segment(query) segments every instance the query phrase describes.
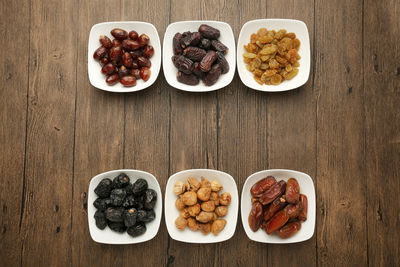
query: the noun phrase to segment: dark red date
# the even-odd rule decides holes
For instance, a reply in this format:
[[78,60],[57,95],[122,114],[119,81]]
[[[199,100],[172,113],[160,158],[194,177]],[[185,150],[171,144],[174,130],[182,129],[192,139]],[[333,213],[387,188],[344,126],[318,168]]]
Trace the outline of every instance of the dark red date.
[[224,74],[228,73],[230,68],[229,69],[229,64],[225,57],[224,57],[223,53],[219,52],[217,52],[218,57],[217,61],[220,66],[221,66],[222,74]]
[[250,227],[253,232],[256,232],[260,227],[262,222],[263,216],[263,207],[261,203],[257,201],[253,203],[248,219],[248,222]]
[[286,197],[287,202],[290,203],[294,204],[298,202],[299,202],[300,192],[300,187],[296,179],[294,178],[290,178],[287,182],[285,195]]
[[270,204],[264,213],[264,220],[267,221],[271,219],[276,213],[285,207],[286,203],[279,197],[278,197]]
[[218,39],[220,36],[220,31],[217,29],[205,24],[202,24],[199,28],[198,30],[203,37],[211,40],[214,39]]
[[181,33],[176,33],[173,38],[173,49],[174,55],[178,55],[182,54],[182,49],[181,45],[182,35]]
[[113,46],[111,40],[106,36],[105,35],[101,35],[99,39],[99,40],[102,45],[103,46],[108,49],[109,49]]
[[287,224],[280,229],[278,233],[280,238],[288,238],[292,236],[296,233],[301,229],[301,223],[297,221],[293,222],[291,222]]
[[144,57],[138,57],[137,60],[138,66],[141,67],[145,67],[150,68],[151,66],[151,62],[148,58]]
[[133,31],[130,31],[128,35],[131,40],[137,40],[139,35],[138,34],[136,31],[132,30]]
[[212,50],[211,50],[207,52],[207,53],[203,58],[200,63],[200,68],[203,72],[207,72],[210,71],[212,65],[217,58],[218,57],[216,52]]
[[106,57],[101,58],[100,61],[101,64],[104,65],[108,63],[109,63],[109,59],[107,55]]
[[[221,67],[220,68],[219,64],[216,64],[214,65],[213,65],[210,71],[203,76],[202,80],[206,86],[210,86],[216,83],[220,76],[222,72]],[[201,67],[201,62],[200,64],[200,69]]]
[[131,55],[133,59],[137,59],[139,56],[143,56],[143,51],[139,49],[137,50],[128,52],[131,54]]
[[193,74],[186,74],[180,71],[178,71],[177,74],[177,80],[182,83],[189,85],[196,85],[200,82],[199,81],[198,77]]
[[289,219],[293,219],[297,218],[302,210],[301,204],[299,203],[295,204],[291,204],[287,205],[284,209],[285,209],[289,217]]
[[114,73],[116,69],[115,66],[111,63],[107,63],[109,64],[104,65],[101,70],[101,72],[105,75],[109,75],[113,73],[113,71]]
[[140,48],[140,45],[138,41],[129,39],[126,39],[122,41],[122,46],[125,50],[130,51],[136,50]]
[[153,46],[149,45],[148,45],[144,47],[143,52],[144,56],[147,58],[151,58],[154,54],[154,50]]
[[132,69],[129,71],[130,75],[134,76],[136,79],[136,80],[141,79],[140,74],[140,70],[138,69]]
[[306,195],[302,194],[300,194],[300,201],[302,208],[302,210],[297,218],[301,221],[305,221],[307,220],[308,204],[308,200]]
[[106,56],[108,51],[107,50],[105,47],[102,46],[100,47],[94,52],[93,57],[94,59],[99,60]]
[[125,30],[118,28],[116,28],[111,31],[111,35],[115,38],[122,41],[123,40],[128,38],[128,34]]
[[194,62],[192,73],[193,71],[193,75],[194,74],[199,78],[201,79],[204,75],[204,71],[203,73],[200,68],[200,63],[198,62]]
[[282,180],[280,181],[274,185],[269,189],[262,194],[260,198],[260,202],[264,205],[266,205],[270,203],[280,196],[285,192],[286,186],[286,182]]
[[119,76],[117,73],[113,74],[112,74],[108,76],[107,75],[106,82],[108,85],[112,85],[116,84],[119,80]]
[[129,75],[129,71],[125,66],[121,66],[118,71],[118,74],[121,79],[123,77]]
[[203,38],[202,38],[199,43],[199,47],[205,49],[205,50],[209,50],[211,46],[211,41],[209,39]]
[[201,61],[207,53],[205,50],[197,47],[191,46],[190,46],[186,48],[185,47],[183,55],[194,61]]
[[115,46],[117,47],[112,47],[110,50],[109,57],[110,55],[110,60],[113,61],[119,61],[120,58],[122,54],[122,48],[119,46]]
[[128,75],[127,76],[123,76],[120,80],[120,82],[123,86],[127,87],[131,87],[136,85],[136,78],[134,76]]
[[193,61],[181,55],[179,56],[173,56],[172,60],[176,68],[186,74],[190,74],[192,73],[193,65]]
[[150,77],[151,72],[149,68],[145,67],[142,67],[140,70],[140,75],[141,79],[144,79],[142,80],[147,81]]
[[133,60],[131,54],[128,52],[124,52],[122,58],[122,63],[125,67],[130,68],[131,68],[133,64]]
[[289,217],[285,210],[283,209],[278,212],[267,222],[265,226],[265,232],[266,230],[267,234],[271,234],[276,231],[278,230],[286,224],[289,219]]
[[269,189],[274,185],[277,183],[275,177],[271,176],[267,176],[267,177],[262,179],[256,183],[251,187],[250,192],[251,193],[253,197],[260,197],[263,193]]
[[150,39],[146,34],[142,34],[138,37],[138,41],[141,48],[142,47],[148,44],[149,44],[150,40]]
[[112,42],[112,46],[114,47],[118,46],[122,46],[121,42],[117,39],[114,39]]
[[221,52],[225,54],[227,54],[228,50],[228,47],[227,47],[221,42],[217,40],[212,40],[211,43],[212,50],[213,49],[217,51]]

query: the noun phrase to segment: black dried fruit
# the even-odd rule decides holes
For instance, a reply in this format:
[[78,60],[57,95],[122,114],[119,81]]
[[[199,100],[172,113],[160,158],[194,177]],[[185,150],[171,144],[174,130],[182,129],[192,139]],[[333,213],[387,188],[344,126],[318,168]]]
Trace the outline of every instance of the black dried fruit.
[[124,201],[124,200],[126,196],[126,191],[123,189],[113,189],[111,192],[110,196],[111,204],[114,206],[121,206]]
[[144,222],[149,222],[155,219],[155,215],[156,217],[154,210],[150,210],[146,212],[148,213],[147,214],[146,221]]
[[140,223],[137,224],[128,228],[127,233],[133,237],[136,237],[141,235],[145,233],[146,231],[146,226],[144,224]]
[[180,55],[182,53],[182,49],[181,44],[182,34],[180,33],[176,33],[173,38],[173,50],[175,55]]
[[211,46],[211,41],[209,39],[203,38],[202,38],[199,43],[199,47],[205,49],[205,50],[209,50]]
[[105,198],[109,197],[112,189],[112,181],[108,178],[106,178],[100,181],[100,182],[94,190],[95,193],[101,198]]
[[190,46],[184,49],[184,56],[185,56],[190,59],[194,61],[201,61],[206,54],[207,52],[203,49],[197,47],[191,46]]
[[212,65],[217,58],[217,54],[215,51],[211,50],[207,52],[207,53],[203,58],[200,63],[200,67],[201,71],[206,72],[210,71]]
[[177,80],[181,83],[183,83],[189,85],[195,85],[199,84],[199,79],[196,75],[192,74],[186,74],[180,71],[178,71],[177,76]]
[[111,202],[110,198],[104,198],[106,199],[101,198],[97,198],[93,203],[93,206],[99,210],[101,211],[105,211],[111,204]]
[[187,74],[190,74],[192,71],[193,65],[193,61],[181,55],[179,56],[174,56],[173,55],[172,60],[176,68],[181,71]]
[[123,216],[124,208],[120,207],[110,207],[106,209],[105,213],[107,220],[114,222],[123,222]]
[[135,208],[131,208],[129,209],[124,211],[123,217],[125,226],[130,227],[136,224],[137,214],[137,210]]
[[181,47],[184,48],[190,46],[195,46],[200,42],[201,36],[199,32],[191,32],[187,31],[189,32],[185,32],[182,34],[181,43]]
[[132,190],[133,186],[130,182],[126,187],[122,188],[125,190],[127,196],[131,195],[133,194]]
[[127,196],[122,204],[122,207],[126,208],[137,207],[141,204],[144,205],[140,202],[142,202],[142,199],[140,199],[137,197],[132,195],[128,195],[130,196]]
[[108,227],[109,226],[111,230],[122,233],[126,231],[127,227],[121,222],[113,222],[109,221],[108,223]]
[[153,209],[156,203],[157,199],[157,194],[155,190],[151,189],[147,189],[144,196],[144,207],[146,210],[150,210]]
[[125,173],[121,173],[113,179],[113,187],[116,188],[122,188],[128,185],[130,181],[130,179]]
[[202,37],[209,39],[218,39],[220,36],[220,31],[217,29],[205,24],[202,24],[199,28],[198,32],[199,31]]
[[140,195],[144,194],[144,193],[148,188],[148,184],[146,180],[140,178],[134,182],[132,189],[133,195],[137,196]]
[[212,40],[211,43],[212,50],[213,49],[217,51],[222,52],[225,54],[227,54],[228,50],[228,47],[227,47],[221,42],[217,40]]
[[216,83],[222,72],[221,68],[219,64],[216,64],[212,66],[211,70],[207,73],[205,75],[202,80],[206,86],[210,86]]
[[105,214],[101,211],[97,210],[94,215],[94,218],[96,222],[96,226],[100,229],[102,230],[107,226],[107,222]]
[[148,210],[150,211],[142,210],[138,210],[137,219],[138,222],[149,222],[155,219],[155,214],[154,210]]
[[218,57],[217,61],[221,68],[222,72],[222,74],[227,74],[225,73],[229,72],[229,64],[224,56],[222,52],[217,52]]
[[200,68],[200,64],[199,62],[195,62],[193,66],[193,71],[192,69],[193,74],[195,74],[198,78],[202,78],[204,74],[204,72],[202,72]]

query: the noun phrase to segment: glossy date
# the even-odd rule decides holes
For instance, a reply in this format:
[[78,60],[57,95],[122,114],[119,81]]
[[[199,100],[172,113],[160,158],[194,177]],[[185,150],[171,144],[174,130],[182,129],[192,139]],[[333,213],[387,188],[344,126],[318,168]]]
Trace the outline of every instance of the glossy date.
[[256,183],[251,187],[250,192],[251,193],[253,197],[260,197],[263,193],[269,189],[278,182],[276,180],[274,176],[269,176],[267,177],[262,179]]
[[286,186],[286,182],[282,180],[280,181],[274,185],[269,189],[262,194],[260,198],[260,202],[264,205],[266,205],[270,203],[280,196],[285,192]]

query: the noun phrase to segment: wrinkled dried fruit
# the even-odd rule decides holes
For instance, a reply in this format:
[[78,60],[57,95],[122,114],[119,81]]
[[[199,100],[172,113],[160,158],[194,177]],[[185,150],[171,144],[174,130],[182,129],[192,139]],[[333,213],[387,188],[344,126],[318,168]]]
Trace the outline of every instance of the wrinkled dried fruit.
[[197,196],[196,192],[190,191],[184,193],[182,199],[183,203],[187,206],[191,206],[196,204],[197,202]]
[[203,202],[201,205],[201,209],[204,211],[211,212],[215,210],[215,205],[214,201],[208,200],[210,201]]
[[98,184],[94,190],[95,193],[101,198],[105,198],[109,197],[112,189],[113,189],[112,185],[112,181],[108,178],[104,178],[106,179],[101,180],[99,184]]
[[136,50],[140,48],[140,45],[138,41],[129,39],[127,39],[122,41],[122,48],[126,50],[124,51],[131,51]]
[[193,75],[194,74],[199,78],[201,79],[203,77],[204,73],[204,72],[201,71],[200,67],[200,63],[198,62],[194,62],[192,73],[193,71]]
[[291,222],[287,224],[280,229],[279,230],[278,235],[279,233],[279,237],[283,238],[287,238],[292,236],[296,233],[301,229],[301,223],[297,221],[293,222]]
[[211,41],[209,39],[203,38],[200,40],[199,47],[204,49],[206,50],[209,50],[211,46]]
[[[123,79],[122,78],[125,76],[129,75],[129,71],[125,66],[121,66],[118,71],[118,74],[121,79],[120,79],[121,84],[123,84],[125,86],[131,86],[133,85],[129,85],[129,80]],[[134,84],[136,84],[135,82]]]
[[108,51],[107,50],[104,46],[99,47],[97,50],[96,49],[93,55],[93,58],[97,60],[99,60],[106,56]]
[[148,44],[149,44],[150,40],[150,39],[146,34],[142,34],[138,37],[138,41],[141,48],[142,47]]
[[131,54],[128,52],[124,52],[122,56],[122,63],[125,67],[130,68],[133,66],[133,60]]
[[180,71],[181,71],[186,74],[190,74],[192,73],[193,65],[193,61],[181,55],[179,56],[174,56],[173,59],[172,59],[175,66]]
[[228,208],[225,206],[218,206],[217,208],[216,206],[215,212],[217,216],[221,217],[225,216],[228,212]]
[[[213,65],[210,71],[204,75],[202,80],[206,86],[210,86],[216,83],[222,73],[222,72],[221,68],[219,64],[214,64],[216,65]],[[201,69],[201,65],[200,63],[200,67]]]
[[217,61],[221,68],[222,72],[222,74],[225,74],[229,72],[229,64],[225,57],[224,56],[221,52],[217,52],[218,57]]
[[110,55],[110,60],[113,61],[118,61],[122,55],[122,48],[119,46],[115,46],[117,47],[112,47],[110,50],[109,57]]
[[199,79],[196,75],[192,74],[186,74],[180,71],[178,71],[177,74],[177,80],[182,83],[189,85],[195,85],[199,84]]
[[260,180],[251,187],[250,191],[253,197],[260,197],[263,193],[269,189],[274,185],[275,185],[277,181],[276,180],[273,176],[269,176]]
[[178,230],[184,230],[186,227],[188,223],[187,219],[184,218],[180,216],[175,220],[175,225]]
[[106,82],[108,85],[112,85],[116,84],[119,80],[119,75],[115,73],[116,74],[113,74],[108,76],[107,75]]
[[226,224],[226,220],[222,219],[217,219],[212,223],[211,227],[211,231],[214,235],[218,235],[224,228]]
[[190,59],[194,61],[200,61],[203,59],[207,52],[203,49],[197,47],[191,46],[190,46],[184,49],[184,56],[185,56]]
[[211,183],[211,189],[213,192],[217,192],[223,189],[223,187],[217,180],[213,180]]
[[197,221],[193,218],[191,218],[191,217],[187,219],[187,226],[193,231],[197,231],[199,228]]
[[207,52],[207,53],[203,58],[200,63],[200,67],[201,71],[206,72],[210,71],[212,65],[217,58],[218,57],[216,52],[212,50],[211,50]]
[[97,227],[102,230],[107,226],[107,222],[105,214],[102,211],[98,210],[97,210],[94,215],[95,220],[96,224]]
[[280,229],[283,225],[284,226],[289,219],[289,217],[285,210],[283,209],[278,212],[266,223],[265,228],[267,234],[271,234],[276,231]]
[[259,229],[262,222],[263,216],[263,207],[261,203],[257,201],[258,202],[253,203],[248,219],[248,222],[250,227],[253,232],[255,232]]
[[220,31],[217,29],[205,24],[202,24],[199,28],[198,30],[200,33],[202,37],[212,40],[213,39],[218,39],[220,36]]
[[122,41],[123,40],[128,38],[128,34],[125,30],[118,28],[116,28],[111,31],[111,35],[115,37],[117,39]]
[[186,187],[184,183],[180,181],[177,181],[174,186],[174,193],[175,195],[179,195],[185,192],[186,191]]
[[127,231],[127,232],[130,236],[135,237],[139,236],[145,233],[146,232],[146,228],[145,224],[141,223],[139,223],[135,225],[128,228]]
[[120,207],[110,207],[106,209],[105,213],[107,220],[114,222],[123,222],[123,218],[124,208]]
[[130,39],[134,40],[138,39],[138,35],[139,36],[137,32],[133,30],[131,31],[130,31],[128,35]]
[[137,212],[138,211],[134,208],[130,208],[130,209],[124,211],[123,215],[124,223],[126,227],[130,227],[136,224]]
[[264,215],[263,216],[265,221],[267,221],[271,219],[277,212],[285,207],[286,203],[281,197],[278,197],[270,204],[264,213]]
[[141,67],[145,67],[150,68],[151,66],[151,62],[148,58],[144,57],[140,56],[142,57],[138,57],[137,60],[137,62],[140,68]]
[[211,47],[215,50],[223,53],[226,54],[228,53],[228,47],[227,47],[221,42],[217,40],[212,40],[211,43]]
[[201,211],[197,217],[196,215],[196,220],[202,223],[206,223],[212,221],[216,216],[214,212],[209,212]]
[[202,234],[205,235],[209,234],[211,231],[211,223],[198,223],[198,227]]
[[153,46],[149,45],[148,45],[144,47],[143,52],[145,57],[147,58],[151,58],[154,54],[154,50]]
[[293,219],[297,218],[300,213],[302,210],[301,203],[296,203],[298,204],[290,204],[288,205],[284,208],[289,217],[289,219]]
[[197,197],[202,201],[208,201],[210,197],[211,192],[211,188],[200,188],[197,193]]
[[105,211],[111,204],[111,200],[108,198],[98,198],[93,202],[93,206],[99,210],[101,211]]
[[131,75],[137,79],[135,80],[141,79],[140,74],[140,70],[137,68],[133,68],[135,69],[132,69],[129,71],[130,75]]
[[112,190],[110,196],[111,204],[114,206],[121,206],[124,201],[124,200],[126,196],[126,191],[123,189],[119,189],[117,188]]
[[200,187],[201,187],[201,183],[196,179],[198,178],[193,177],[189,177],[188,179],[187,177],[186,184],[186,188],[187,190],[191,190],[197,192]]
[[302,194],[300,194],[300,201],[302,208],[302,210],[297,218],[301,221],[305,221],[307,220],[308,204],[308,200],[306,195]]
[[157,194],[155,190],[151,189],[147,189],[145,192],[144,197],[144,207],[146,210],[150,210],[153,209],[156,203],[157,199]]
[[127,228],[126,227],[123,222],[116,222],[108,221],[108,225],[111,230],[122,233],[126,231]]
[[287,181],[286,186],[286,192],[285,190],[286,201],[289,203],[295,204],[295,203],[299,202],[300,194],[300,187],[296,179],[295,178],[291,178]]
[[230,205],[231,201],[231,196],[229,192],[224,192],[220,197],[220,201],[219,199],[220,205],[226,206]]
[[186,208],[187,213],[188,211],[189,216],[195,217],[196,216],[200,213],[201,209],[200,204],[196,203],[195,205],[190,206]]
[[182,198],[177,198],[177,200],[175,202],[175,207],[180,211],[184,210],[185,206],[184,202],[183,202]]
[[110,39],[106,36],[105,35],[101,35],[99,39],[100,42],[102,46],[103,46],[108,49],[110,49],[112,47],[112,43]]
[[286,188],[286,182],[282,180],[281,180],[266,191],[261,195],[260,200],[261,204],[266,205],[270,203],[276,199],[278,197],[282,195]]
[[146,180],[140,178],[136,180],[135,183],[133,183],[132,191],[134,196],[142,195],[148,188],[148,184]]
[[181,46],[181,44],[182,34],[180,33],[176,33],[173,38],[173,49],[174,55],[179,55],[181,54],[183,50]]
[[140,70],[140,78],[144,80],[145,81],[146,81],[150,78],[151,72],[149,68],[147,67],[142,67]]

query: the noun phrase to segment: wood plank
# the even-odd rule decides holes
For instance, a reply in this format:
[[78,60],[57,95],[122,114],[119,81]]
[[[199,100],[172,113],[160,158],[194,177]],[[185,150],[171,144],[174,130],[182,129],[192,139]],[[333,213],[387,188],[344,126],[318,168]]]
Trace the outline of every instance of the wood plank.
[[400,114],[399,110],[400,96],[400,50],[398,44],[398,37],[400,33],[399,19],[400,13],[400,2],[391,0],[384,3],[371,1],[364,1],[364,73],[365,99],[364,106],[365,112],[366,140],[365,155],[366,177],[367,219],[366,228],[368,236],[369,266],[397,266],[400,261],[400,238],[399,229],[400,177],[399,165],[400,159]]
[[106,245],[95,243],[90,237],[87,220],[87,206],[93,203],[87,203],[88,187],[91,178],[99,173],[111,170],[123,168],[124,130],[124,95],[105,92],[90,85],[87,73],[87,43],[91,27],[95,24],[106,21],[121,21],[122,10],[120,1],[100,1],[80,1],[78,16],[78,24],[81,30],[78,36],[78,58],[76,67],[79,74],[77,78],[76,121],[74,175],[74,188],[72,227],[72,266],[99,266],[126,265],[128,259],[122,257],[121,246]]
[[[14,266],[19,264],[21,259],[21,246],[20,225],[21,215],[24,211],[24,173],[27,101],[28,70],[29,50],[29,1],[11,1],[10,3],[3,1],[0,4],[0,22],[3,26],[0,30],[2,38],[0,38],[0,57],[3,61],[0,65],[0,85],[0,175],[1,179],[0,188],[0,205],[1,209],[0,214],[0,266]],[[18,18],[14,15],[19,12]],[[15,33],[16,28],[18,32],[17,36]],[[11,28],[7,25],[13,25]]]
[[39,1],[33,0],[30,7],[31,12],[29,77],[28,108],[28,125],[26,155],[26,176],[25,207],[22,224],[23,245],[21,266],[37,266],[41,265],[52,266],[70,265],[71,256],[71,219],[73,152],[74,140],[74,122],[76,73],[75,69],[77,37],[75,31],[76,12],[75,14],[76,1],[67,2]]
[[[363,99],[362,54],[362,0],[348,2],[316,1],[315,14],[316,18],[315,39],[317,49],[315,55],[315,89],[317,97],[317,213],[317,243],[318,249],[317,258],[317,265],[347,266],[352,265],[366,266],[367,262],[367,238],[365,229],[366,217],[366,210],[364,158],[364,141]],[[342,10],[339,12],[328,12],[328,10]]]
[[[274,94],[270,94],[268,100],[268,127],[270,135],[268,139],[268,161],[270,169],[277,168],[284,168],[301,171],[310,175],[315,181],[316,169],[316,123],[315,119],[316,105],[315,96],[313,93],[313,66],[311,66],[310,76],[308,82],[303,86],[295,90],[283,93]],[[269,246],[269,254],[268,262],[270,266],[289,266],[295,263],[301,266],[316,266],[316,233],[313,238],[305,242],[281,246]],[[289,1],[268,1],[267,6],[267,16],[273,18],[284,18],[301,20],[305,22],[309,30],[311,48],[313,48],[314,12],[314,5],[308,1],[299,1],[291,0]],[[313,53],[311,50],[311,62]]]

